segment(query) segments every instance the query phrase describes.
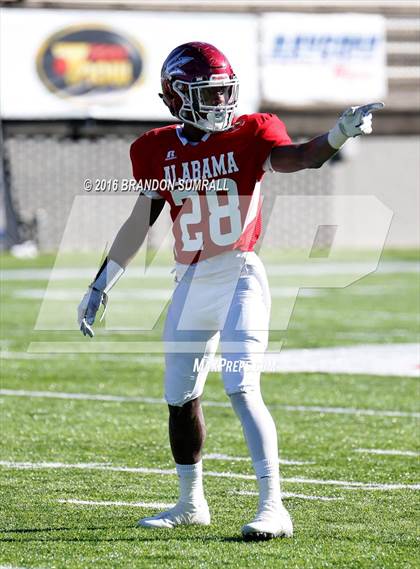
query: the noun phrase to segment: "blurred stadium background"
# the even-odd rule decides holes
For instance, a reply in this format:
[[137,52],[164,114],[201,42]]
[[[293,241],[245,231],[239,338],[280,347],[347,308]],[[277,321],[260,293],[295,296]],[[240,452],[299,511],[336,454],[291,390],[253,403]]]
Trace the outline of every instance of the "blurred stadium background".
[[[195,1],[126,0],[118,2],[104,0],[2,1],[1,141],[2,149],[0,240],[2,250],[30,241],[42,252],[58,250],[76,195],[87,195],[82,186],[85,179],[121,179],[131,177],[128,149],[131,142],[146,129],[173,122],[158,99],[160,66],[165,55],[178,43],[202,38],[221,47],[232,60],[241,82],[241,112],[269,111],[279,115],[296,141],[328,130],[344,107],[373,100],[384,100],[387,108],[376,116],[374,136],[349,143],[334,162],[317,171],[303,172],[283,177],[266,175],[263,189],[266,197],[277,193],[297,195],[374,195],[395,213],[385,245],[389,248],[415,248],[419,246],[419,180],[420,26],[418,2],[385,0],[351,1]],[[65,246],[75,251],[94,249],[102,251],[112,237],[107,230],[123,221],[133,202],[121,194],[110,209],[103,199],[81,212],[79,229]],[[264,239],[267,246],[299,247],[306,242],[315,222],[322,222],[324,206],[290,209]],[[92,63],[128,66],[133,81],[118,83],[118,71],[104,74],[105,79],[96,81],[93,67],[83,75],[86,56],[74,55],[76,42],[97,50],[107,42],[108,52],[93,56]],[[351,221],[344,244],[349,248],[372,248],[371,230],[357,225],[358,212],[350,209],[347,214]],[[123,63],[117,49],[126,41],[131,45]],[[117,38],[95,35],[101,27],[117,34]],[[79,37],[68,35],[68,27],[88,30]],[[19,255],[32,254],[33,246],[12,249]],[[76,79],[63,72],[63,66],[72,63]],[[158,228],[169,227],[168,212]],[[73,51],[63,51],[73,42]]]

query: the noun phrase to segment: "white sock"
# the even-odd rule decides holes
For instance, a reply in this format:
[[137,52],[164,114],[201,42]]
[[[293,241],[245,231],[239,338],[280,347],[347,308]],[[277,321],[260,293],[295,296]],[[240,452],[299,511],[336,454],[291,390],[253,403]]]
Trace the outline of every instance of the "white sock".
[[248,393],[235,393],[230,396],[232,405],[241,422],[242,427],[254,467],[259,487],[260,505],[268,502],[277,505],[281,502],[278,455],[277,434],[273,419],[265,404],[259,391],[253,391]]
[[176,468],[179,479],[180,493],[179,501],[184,503],[193,504],[197,504],[205,501],[202,476],[202,463],[201,459],[198,463],[187,465],[176,464]]
[[281,500],[280,481],[278,459],[275,463],[265,459],[253,464],[256,472],[259,489],[259,504],[261,508],[264,505],[274,508],[281,504]]

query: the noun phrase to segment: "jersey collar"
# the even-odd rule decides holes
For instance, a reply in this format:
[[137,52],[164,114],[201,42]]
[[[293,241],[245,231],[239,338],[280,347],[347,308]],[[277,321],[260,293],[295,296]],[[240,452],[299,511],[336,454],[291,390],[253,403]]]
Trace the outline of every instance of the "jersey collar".
[[202,142],[206,141],[210,136],[212,134],[209,132],[205,133],[201,140],[196,142],[190,141],[186,138],[183,136],[182,132],[183,126],[179,124],[176,128],[176,133],[183,146],[185,146],[189,144],[193,146],[196,146]]

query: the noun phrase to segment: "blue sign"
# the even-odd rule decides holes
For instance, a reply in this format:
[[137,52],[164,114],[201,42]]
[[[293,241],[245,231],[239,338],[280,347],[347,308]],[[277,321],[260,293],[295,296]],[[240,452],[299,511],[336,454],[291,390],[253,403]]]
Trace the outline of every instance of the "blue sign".
[[292,36],[279,35],[275,37],[273,46],[272,57],[279,60],[300,60],[304,61],[323,60],[325,61],[332,60],[348,61],[356,59],[365,59],[372,55],[379,40],[378,36],[356,35],[344,35],[340,36],[308,34]]

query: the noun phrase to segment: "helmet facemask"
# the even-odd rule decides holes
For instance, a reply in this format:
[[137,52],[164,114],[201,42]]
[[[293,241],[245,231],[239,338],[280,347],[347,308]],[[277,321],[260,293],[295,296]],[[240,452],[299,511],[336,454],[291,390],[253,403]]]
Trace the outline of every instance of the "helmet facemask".
[[227,130],[231,127],[234,117],[238,99],[239,87],[239,83],[236,78],[230,79],[228,75],[212,75],[209,80],[200,80],[193,83],[180,80],[175,80],[173,84],[173,89],[180,97],[182,101],[182,105],[178,115],[181,120],[207,132],[219,132]]

